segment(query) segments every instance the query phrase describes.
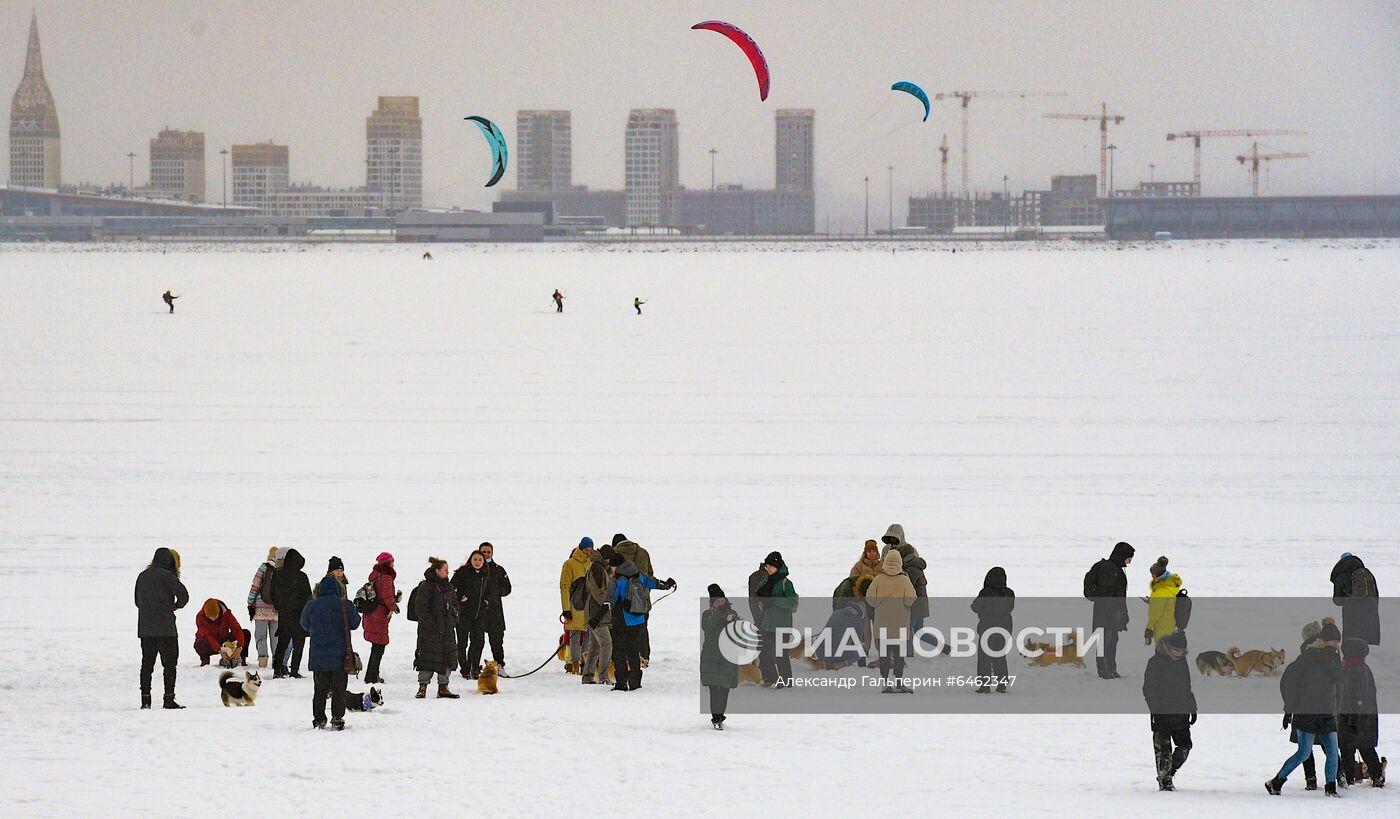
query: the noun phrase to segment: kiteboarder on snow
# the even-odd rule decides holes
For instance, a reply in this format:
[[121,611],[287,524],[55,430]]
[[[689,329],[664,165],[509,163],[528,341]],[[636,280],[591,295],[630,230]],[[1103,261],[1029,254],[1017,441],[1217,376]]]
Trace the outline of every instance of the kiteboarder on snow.
[[169,313],[173,314],[174,310],[174,305],[173,303],[175,299],[179,298],[179,296],[172,295],[172,291],[168,290],[163,293],[162,300],[169,306]]
[[566,297],[556,288],[552,296],[553,299],[556,305],[556,312],[562,313],[564,309],[563,306],[563,299]]
[[646,301],[642,300],[638,297],[634,297],[634,307],[636,311],[637,315],[642,315],[641,305],[646,303]]

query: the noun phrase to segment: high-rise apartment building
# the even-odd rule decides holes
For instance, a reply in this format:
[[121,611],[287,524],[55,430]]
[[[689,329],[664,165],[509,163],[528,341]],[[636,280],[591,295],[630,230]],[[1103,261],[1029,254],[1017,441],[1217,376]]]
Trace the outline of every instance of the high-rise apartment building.
[[248,206],[270,211],[274,209],[275,195],[289,188],[289,147],[268,141],[264,143],[233,145],[231,151],[233,189],[232,204],[240,206]]
[[148,190],[160,196],[194,202],[204,202],[206,194],[205,151],[205,137],[202,132],[173,130],[166,128],[149,141],[150,171]]
[[9,181],[10,186],[57,189],[61,181],[60,129],[54,100],[44,77],[36,15],[32,15],[24,72],[12,100],[9,133],[10,158]]
[[516,153],[517,189],[521,191],[568,191],[572,186],[571,112],[562,110],[522,110],[517,112],[516,133]]
[[369,191],[382,194],[385,205],[391,212],[421,208],[423,204],[423,176],[422,121],[419,115],[419,98],[412,96],[380,96],[377,107],[366,120],[367,151],[366,186]]
[[782,191],[812,191],[814,171],[814,111],[810,109],[778,109],[775,115],[776,132],[775,147],[776,189]]
[[668,226],[672,224],[674,196],[679,187],[679,153],[678,124],[674,109],[632,109],[629,114],[625,137],[625,172],[626,218],[629,226]]

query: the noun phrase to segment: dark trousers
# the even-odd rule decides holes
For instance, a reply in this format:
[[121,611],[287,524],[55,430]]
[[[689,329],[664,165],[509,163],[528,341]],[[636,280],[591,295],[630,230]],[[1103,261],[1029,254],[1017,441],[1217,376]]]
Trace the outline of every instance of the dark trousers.
[[[504,665],[505,661],[503,646],[504,628],[497,630],[487,630],[486,635],[489,642],[493,659],[498,665]],[[479,657],[481,652],[478,649],[477,656]]]
[[[194,647],[197,653],[203,660],[214,656],[220,654],[221,646],[215,647],[211,650],[207,643],[197,641]],[[249,649],[252,643],[252,637],[251,632],[247,629],[243,629],[242,632],[244,640],[241,648],[239,660],[246,665]]]
[[563,312],[562,300],[556,297],[554,300],[556,304],[557,312]]
[[878,661],[878,667],[881,678],[888,680],[892,669],[895,678],[903,678],[905,667],[904,646],[891,644],[885,647]]
[[642,670],[640,665],[643,625],[627,626],[615,620],[613,630],[613,654],[617,686],[633,689],[641,686]]
[[325,708],[327,697],[331,702],[331,715],[334,720],[342,720],[345,712],[345,695],[349,677],[344,670],[337,671],[314,671],[313,719],[324,724],[326,720]]
[[1102,645],[1099,655],[1096,659],[1097,670],[1100,675],[1109,675],[1117,673],[1116,656],[1119,639],[1119,632],[1110,628],[1104,628]]
[[[306,640],[304,635],[294,637],[285,630],[279,629],[277,647],[274,653],[274,662],[282,661],[281,669],[299,673]],[[288,663],[287,656],[289,645],[292,653]]]
[[761,676],[764,684],[771,686],[781,681],[783,685],[791,684],[793,675],[791,661],[785,650],[778,648],[775,631],[760,631],[759,659]]
[[1355,756],[1358,750],[1370,776],[1374,780],[1380,776],[1381,768],[1381,763],[1375,747],[1363,748],[1356,748],[1341,746],[1341,771],[1349,783],[1355,783],[1361,779],[1357,769]]
[[1305,779],[1315,783],[1317,779],[1315,759],[1310,749],[1307,758],[1303,761],[1302,766],[1304,770]]
[[142,694],[150,694],[155,663],[158,655],[163,668],[164,684],[164,698],[172,701],[174,697],[179,652],[178,645],[178,637],[140,637],[142,655],[140,673],[140,688]]
[[977,657],[977,676],[998,678],[997,685],[1001,685],[1001,679],[1009,676],[1007,659],[1004,653],[1006,639],[999,634],[995,634],[987,637],[987,646],[1000,656],[992,656],[981,650],[981,635],[979,635],[979,649]]
[[1172,776],[1183,766],[1193,745],[1191,739],[1189,726],[1173,731],[1153,731],[1153,744],[1157,775],[1159,782]]
[[713,721],[723,722],[725,718],[725,712],[730,689],[724,686],[708,685],[710,708]]
[[371,644],[371,649],[365,675],[365,682],[375,682],[379,679],[381,662],[386,646],[375,644]]
[[639,649],[639,656],[649,662],[650,654],[649,621],[644,623],[640,626]]

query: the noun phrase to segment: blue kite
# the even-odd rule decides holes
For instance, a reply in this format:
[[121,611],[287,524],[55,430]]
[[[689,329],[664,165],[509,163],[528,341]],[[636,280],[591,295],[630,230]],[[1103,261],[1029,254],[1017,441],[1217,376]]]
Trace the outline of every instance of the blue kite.
[[473,115],[463,118],[475,122],[482,132],[492,151],[494,172],[484,187],[490,187],[496,185],[505,173],[508,157],[507,145],[504,136],[498,126],[490,120],[480,116]]
[[927,121],[930,111],[930,100],[927,94],[917,85],[911,82],[905,81],[894,82],[890,90],[898,91],[902,91],[910,94],[922,102],[924,109],[923,121]]

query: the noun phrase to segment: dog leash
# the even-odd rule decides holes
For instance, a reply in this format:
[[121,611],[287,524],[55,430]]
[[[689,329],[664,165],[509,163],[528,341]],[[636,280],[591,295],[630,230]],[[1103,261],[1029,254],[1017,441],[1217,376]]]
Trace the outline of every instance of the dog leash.
[[564,637],[562,634],[559,641],[546,660],[534,669],[526,673],[518,675],[499,675],[504,678],[509,679],[520,679],[531,675],[541,670],[557,657],[558,651],[560,646],[564,645]]

